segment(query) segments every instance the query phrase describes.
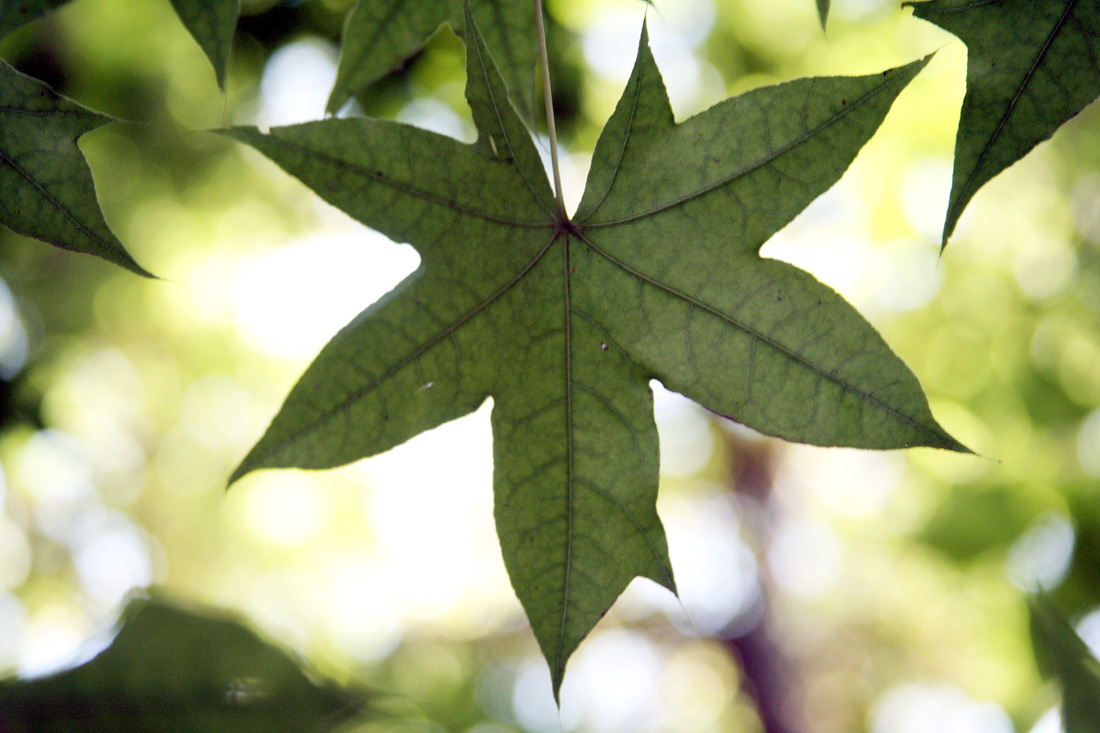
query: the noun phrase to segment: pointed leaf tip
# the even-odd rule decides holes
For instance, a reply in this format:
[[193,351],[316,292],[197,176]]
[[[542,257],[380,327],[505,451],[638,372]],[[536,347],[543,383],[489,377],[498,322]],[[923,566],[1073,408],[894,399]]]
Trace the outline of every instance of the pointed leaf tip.
[[[454,0],[420,0],[416,2],[394,2],[390,0],[361,0],[351,8],[343,27],[337,77],[327,103],[327,111],[333,115],[351,98],[399,67],[423,48],[428,38],[443,25],[448,25],[457,33],[463,33],[464,4]],[[538,55],[533,4],[530,0],[479,0],[470,12],[479,20],[487,45],[498,60],[511,96],[523,114],[530,117],[534,104],[534,67]]]
[[133,259],[107,224],[99,205],[91,172],[76,142],[86,133],[113,122],[113,118],[90,110],[56,93],[45,84],[22,73],[0,60],[0,126],[4,134],[0,138],[0,223],[16,232],[54,245],[63,249],[95,255],[142,276],[154,277]]
[[182,22],[209,60],[214,69],[219,86],[224,92],[233,40],[239,13],[239,0],[170,0]]
[[970,201],[984,185],[1031,151],[1034,147],[1051,137],[1062,125],[1100,96],[1100,57],[1094,52],[1100,40],[1100,3],[1075,0],[1035,0],[1031,2],[973,2],[969,0],[930,0],[918,3],[905,3],[917,17],[935,24],[959,38],[968,48],[966,90],[956,139],[953,182],[940,246],[945,247]]

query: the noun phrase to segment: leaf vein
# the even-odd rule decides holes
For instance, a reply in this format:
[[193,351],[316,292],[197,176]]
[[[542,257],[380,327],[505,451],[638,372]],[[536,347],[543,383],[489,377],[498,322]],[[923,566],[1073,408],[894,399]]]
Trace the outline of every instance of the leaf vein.
[[269,143],[294,150],[304,155],[314,156],[339,169],[346,170],[428,203],[443,206],[457,212],[490,222],[518,228],[548,228],[553,226],[553,220],[530,222],[517,221],[472,208],[395,180],[382,173],[360,165],[355,164],[320,151],[278,137],[264,136]]
[[[815,373],[819,373],[842,390],[859,398],[861,402],[870,404],[918,432],[933,437],[938,443],[943,438],[927,428],[911,416],[902,413],[876,397],[871,393],[864,391],[840,378],[837,373],[840,367],[826,372],[801,355],[737,319],[718,310],[703,302],[649,277],[605,252],[582,234],[580,236],[592,250],[610,263],[631,275],[641,282],[658,289],[675,298],[694,305],[740,330],[756,341],[762,342],[791,360]],[[850,358],[855,358],[865,352],[860,352]]]
[[1068,0],[1066,7],[1044,42],[1024,78],[981,153],[976,163],[954,201],[951,212],[948,216],[949,221],[959,210],[960,206],[969,200],[967,194],[972,188],[986,160],[1002,134],[1033,77],[1037,72],[1054,41],[1070,17],[1078,0]]
[[520,272],[491,295],[438,333],[425,340],[414,350],[387,369],[382,375],[372,376],[373,383],[365,388],[355,391],[335,406],[320,411],[319,415],[291,435],[270,445],[266,450],[252,457],[255,462],[263,463],[265,459],[302,439],[311,431],[332,417],[337,412],[354,403],[374,391],[378,392],[381,400],[381,391],[383,383],[408,365],[415,359],[445,339],[454,335],[461,327],[481,313],[508,292],[528,273],[536,266],[557,239],[556,232],[543,247]]
[[768,146],[770,154],[762,159],[711,184],[667,202],[654,205],[651,209],[610,221],[583,224],[585,229],[610,227],[642,220],[680,206],[730,184],[774,163],[779,157],[820,134],[832,125],[840,122],[859,107],[887,89],[888,84],[882,84],[847,105],[816,127],[808,130],[804,135],[773,151],[769,142]]

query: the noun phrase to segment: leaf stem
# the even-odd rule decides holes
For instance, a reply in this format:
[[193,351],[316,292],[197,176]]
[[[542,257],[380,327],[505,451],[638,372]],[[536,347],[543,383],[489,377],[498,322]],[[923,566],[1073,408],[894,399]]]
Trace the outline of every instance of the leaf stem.
[[546,38],[542,7],[542,0],[535,0],[535,6],[540,58],[540,65],[542,70],[545,107],[555,190],[558,212],[563,218],[567,216],[563,195],[559,163],[557,141],[552,98]]

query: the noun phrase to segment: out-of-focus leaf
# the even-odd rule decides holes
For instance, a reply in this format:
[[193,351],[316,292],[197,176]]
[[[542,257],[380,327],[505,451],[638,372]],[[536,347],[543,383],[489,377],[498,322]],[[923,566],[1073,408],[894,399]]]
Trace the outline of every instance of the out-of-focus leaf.
[[957,490],[953,493],[928,521],[919,536],[925,543],[938,549],[956,561],[963,562],[973,560],[989,550],[1006,547],[1024,532],[1033,520],[1035,513],[1032,507],[1023,503],[1017,495],[1004,489],[991,489],[984,491]]
[[820,20],[823,30],[826,26],[830,7],[830,0],[817,0],[817,6]]
[[1063,692],[1062,712],[1063,724],[1066,733],[1095,733],[1100,730],[1100,662],[1048,599],[1038,596],[1029,601],[1032,638],[1038,662],[1060,680]]
[[96,255],[141,275],[150,275],[133,260],[107,225],[99,206],[91,173],[76,143],[81,135],[111,122],[111,118],[89,110],[54,92],[47,86],[0,61],[0,223],[21,234],[45,241],[65,249]]
[[766,240],[839,179],[923,62],[867,77],[810,79],[753,91],[677,125],[643,30],[633,74],[596,147],[584,198],[572,220],[559,210],[531,136],[508,99],[487,46],[467,10],[467,97],[480,138],[472,145],[404,124],[369,118],[333,119],[271,130],[235,129],[227,133],[257,148],[334,205],[397,241],[413,243],[423,259],[420,269],[335,335],[296,385],[270,427],[232,476],[272,467],[328,468],[381,452],[431,428],[472,411],[493,395],[495,515],[506,567],[549,665],[556,692],[571,654],[634,577],[641,576],[674,588],[663,527],[657,516],[658,450],[650,378],[762,432],[812,444],[891,448],[921,445],[966,450],[937,424],[916,379],[854,308],[807,273],[757,253]]
[[[459,32],[463,27],[462,0],[419,0],[415,2],[394,2],[390,0],[359,0],[348,15],[344,29],[337,77],[327,105],[329,113],[335,113],[349,98],[388,73],[422,48],[427,38],[444,23]],[[470,4],[488,47],[499,65],[513,101],[523,114],[530,115],[533,108],[534,84],[534,67],[538,50],[533,1],[527,0],[475,0]]]
[[0,0],[0,38],[4,37],[19,27],[70,1],[68,0]]
[[1095,486],[1067,487],[1065,494],[1069,500],[1074,533],[1073,553],[1069,571],[1063,582],[1049,594],[1059,607],[1070,614],[1084,613],[1094,608],[1100,598],[1100,563],[1096,562],[1100,554],[1100,497]]
[[239,0],[171,0],[173,6],[185,26],[198,43],[213,65],[219,86],[224,88],[233,38],[239,12]]
[[10,679],[0,683],[0,729],[6,733],[29,733],[43,731],[143,731],[151,733],[321,733],[365,711],[365,696],[310,678],[296,661],[235,620],[192,610],[161,600],[136,600],[125,611],[121,627],[110,646],[90,661],[78,667],[46,677],[28,680]]
[[916,16],[936,24],[960,38],[968,47],[967,88],[957,135],[952,189],[942,239],[944,247],[969,201],[983,185],[1047,138],[1100,94],[1100,3],[1095,0],[932,0],[911,4]]

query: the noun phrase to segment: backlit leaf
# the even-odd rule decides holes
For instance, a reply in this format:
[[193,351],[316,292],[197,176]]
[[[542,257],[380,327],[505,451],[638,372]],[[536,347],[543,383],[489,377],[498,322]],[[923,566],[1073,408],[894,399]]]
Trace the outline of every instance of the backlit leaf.
[[467,16],[467,97],[480,138],[472,145],[403,124],[377,119],[333,119],[261,132],[250,128],[227,132],[257,148],[334,205],[395,240],[415,245],[422,267],[338,333],[297,383],[270,428],[232,476],[272,467],[329,468],[383,451],[493,399],[495,514],[505,565],[550,667],[556,693],[568,657],[635,576],[675,589],[665,535],[656,511],[658,446],[649,381],[654,378],[709,408],[768,434],[821,445],[897,448],[919,445],[965,451],[934,421],[916,378],[850,305],[807,273],[757,254],[761,244],[840,177],[923,62],[868,77],[803,80],[747,93],[677,125],[643,30],[634,72],[596,147],[584,197],[573,219],[560,215],[533,141],[511,104],[483,39]]
[[912,4],[916,16],[941,26],[964,42],[968,49],[967,85],[956,142],[953,182],[942,241],[945,246],[968,202],[984,184],[1028,153],[1100,95],[1100,4],[1094,0],[934,0]]
[[326,732],[366,709],[365,696],[311,679],[294,659],[231,618],[181,607],[163,600],[135,600],[127,607],[122,624],[110,646],[80,667],[32,680],[9,679],[0,682],[0,729],[8,733],[30,733],[36,731],[145,731],[149,733],[277,732]]
[[239,11],[239,0],[171,0],[173,6],[185,26],[206,54],[214,68],[219,86],[224,89],[230,53]]
[[0,61],[0,223],[21,234],[45,241],[65,249],[96,255],[139,274],[148,275],[130,256],[105,222],[97,201],[91,173],[76,143],[81,135],[111,122],[110,118],[87,109],[55,93],[47,86]]
[[[359,0],[348,15],[343,32],[338,75],[327,105],[329,113],[336,113],[350,97],[384,76],[420,50],[428,37],[445,23],[459,32],[464,27],[461,0],[421,0],[417,2],[394,2],[390,0]],[[501,72],[519,108],[527,115],[533,107],[534,76],[537,48],[533,2],[508,0],[475,0],[471,4],[489,50],[501,66]]]

